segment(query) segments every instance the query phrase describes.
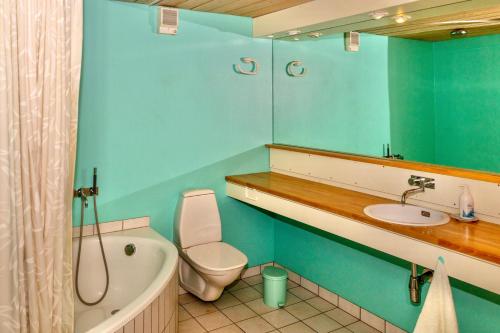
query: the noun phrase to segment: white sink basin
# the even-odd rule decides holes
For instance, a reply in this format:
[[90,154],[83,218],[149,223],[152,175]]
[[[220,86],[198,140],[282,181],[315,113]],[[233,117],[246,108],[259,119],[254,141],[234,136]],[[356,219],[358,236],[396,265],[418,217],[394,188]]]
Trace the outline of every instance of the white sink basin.
[[378,204],[376,205],[371,205],[364,208],[364,213],[373,218],[382,221],[395,224],[413,226],[434,226],[448,223],[450,219],[447,214],[434,210],[430,209],[407,204],[406,205],[398,204]]

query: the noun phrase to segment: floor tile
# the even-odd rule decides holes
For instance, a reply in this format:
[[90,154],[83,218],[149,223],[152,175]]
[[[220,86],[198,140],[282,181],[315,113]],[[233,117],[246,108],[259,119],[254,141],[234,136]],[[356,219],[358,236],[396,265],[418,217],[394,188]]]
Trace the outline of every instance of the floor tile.
[[338,295],[324,288],[320,287],[319,290],[319,295],[320,297],[336,306],[338,306],[338,299],[339,299]]
[[320,313],[317,309],[313,308],[312,306],[305,302],[301,302],[288,306],[284,308],[294,316],[301,320],[314,316]]
[[263,319],[259,317],[255,317],[237,323],[237,324],[244,332],[249,333],[262,333],[269,332],[275,329],[274,328],[274,327]]
[[206,332],[206,330],[194,319],[190,319],[180,322],[179,323],[179,333],[197,333]]
[[361,320],[365,323],[379,331],[383,332],[385,329],[385,320],[368,311],[364,309],[361,309]]
[[213,312],[217,311],[217,308],[209,302],[197,301],[195,302],[190,303],[183,305],[183,306],[189,314],[195,317]]
[[287,293],[286,300],[286,304],[287,306],[290,305],[301,302],[302,300],[296,296],[288,292]]
[[293,294],[303,300],[309,299],[314,297],[317,296],[310,291],[304,288],[299,286],[300,287],[297,287],[289,289],[289,292]]
[[342,325],[329,317],[323,314],[321,314],[304,320],[305,325],[306,324],[317,332],[322,333],[326,333],[338,329],[342,327]]
[[222,311],[228,318],[234,322],[236,322],[244,320],[253,317],[257,316],[258,315],[245,305],[241,304],[236,306],[224,309]]
[[196,317],[196,319],[205,329],[209,331],[223,327],[232,324],[232,322],[222,313],[218,311],[212,313]]
[[358,321],[354,323],[347,326],[346,327],[346,328],[355,333],[380,333],[380,331],[379,331],[365,323],[361,321]]
[[179,306],[178,313],[179,321],[183,321],[192,318],[192,316],[181,306]]
[[251,286],[260,293],[263,294],[264,290],[263,292],[263,283],[261,283]]
[[279,309],[262,315],[262,319],[263,317],[267,322],[271,323],[274,327],[279,328],[286,326],[287,326],[298,321],[299,320],[290,314],[290,313],[283,309]]
[[296,283],[290,280],[287,280],[287,287],[288,289],[297,287],[300,286]]
[[241,301],[240,301],[230,293],[225,293],[216,301],[212,303],[219,309],[222,309],[240,304],[241,304]]
[[288,277],[288,279],[298,284],[300,284],[300,279],[301,279],[300,275],[297,274],[292,271],[291,271],[287,269]]
[[197,297],[189,293],[185,293],[187,294],[179,295],[178,301],[179,303],[180,304],[182,305],[194,302],[200,299],[197,298]]
[[323,312],[334,309],[335,307],[334,305],[321,298],[318,296],[307,300],[305,301],[312,306],[317,309],[321,312]]
[[360,312],[361,308],[355,304],[341,297],[339,297],[339,302],[338,307],[358,319],[360,319]]
[[264,298],[258,298],[258,299],[245,303],[245,304],[255,312],[260,315],[276,310],[276,308],[273,308],[268,306],[264,304],[263,299]]
[[357,321],[357,319],[346,312],[338,308],[337,308],[324,313],[328,316],[338,322],[342,325],[345,326],[353,323]]
[[235,291],[244,288],[248,287],[248,284],[242,280],[237,280],[235,283],[231,284],[228,288],[229,291]]
[[386,321],[385,324],[385,332],[388,333],[405,333],[407,332],[398,327],[394,325],[389,322]]
[[315,333],[314,331],[303,323],[302,322],[298,322],[289,326],[284,327],[280,329],[280,332],[285,333]]
[[254,276],[243,279],[247,284],[251,286],[254,285],[258,284],[263,282],[262,275],[259,274],[259,275]]
[[351,333],[353,332],[345,328],[341,328],[332,332],[333,333]]
[[230,324],[232,325],[227,326],[211,331],[211,333],[241,333],[243,332],[239,327],[234,324]]
[[243,302],[248,302],[256,299],[262,297],[262,295],[253,288],[249,287],[244,288],[240,289],[230,292],[238,299]]

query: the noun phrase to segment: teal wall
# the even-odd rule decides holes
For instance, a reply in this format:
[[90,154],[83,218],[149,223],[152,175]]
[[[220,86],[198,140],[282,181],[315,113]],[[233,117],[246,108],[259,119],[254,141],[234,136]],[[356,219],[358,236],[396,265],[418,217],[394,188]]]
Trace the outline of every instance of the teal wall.
[[440,164],[491,171],[500,172],[500,34],[434,43],[435,84],[436,142],[436,162]]
[[[496,172],[500,172],[499,135],[500,115],[500,34],[433,43],[413,40],[369,35],[361,35],[361,47],[359,52],[351,53],[344,51],[342,36],[338,35],[319,40],[295,42],[278,41],[274,43],[274,99],[274,142],[371,155],[381,156],[382,144],[391,142],[393,153],[404,155],[405,159]],[[287,76],[285,69],[290,60],[302,60],[309,71],[305,77],[295,78]]]
[[[275,223],[275,261],[283,265],[354,303],[408,331],[412,331],[422,307],[410,304],[408,293],[408,282],[410,263],[358,244],[285,218],[278,218],[280,222]],[[500,322],[500,296],[453,279],[452,290],[461,333],[490,333],[499,332]],[[427,289],[423,294],[425,298]]]
[[[356,54],[344,52],[341,37],[308,42],[278,42],[274,44],[274,142],[367,154],[380,154],[382,144],[391,141],[394,153],[403,153],[406,159],[457,165],[468,167],[500,170],[496,165],[498,160],[500,109],[500,78],[499,35],[456,41],[437,43],[362,35],[360,52]],[[410,304],[408,297],[408,281],[410,263],[278,216],[275,228],[275,260],[311,280],[374,313],[409,331],[413,328],[422,307]],[[500,296],[452,279],[453,292],[460,329],[463,333],[485,333],[500,332]],[[285,75],[285,65],[292,60],[302,60],[309,71],[305,78],[292,78]],[[456,152],[466,146],[468,154],[480,160],[464,159]]]
[[[333,35],[318,40],[297,42],[277,41],[273,44],[274,132],[274,142],[279,143],[374,155],[381,155],[382,145],[390,142],[390,129],[388,63],[388,40],[385,36],[363,35],[362,46],[359,52],[345,52],[343,35]],[[298,78],[287,76],[286,65],[293,60],[301,60],[308,71],[306,76]]]
[[435,135],[436,127],[434,119],[434,102],[435,98],[434,85],[434,66],[433,43],[421,41],[397,38],[388,38],[388,56],[390,111],[390,124],[392,151],[397,154],[402,154],[406,160],[410,160],[431,163],[435,163]]
[[[272,49],[269,41],[249,38],[252,28],[250,19],[182,11],[178,36],[163,36],[155,33],[156,8],[103,0],[85,0],[84,58],[82,78],[76,186],[90,185],[92,167],[98,166],[101,193],[98,197],[101,219],[105,221],[148,215],[152,217],[152,227],[171,240],[173,217],[180,192],[188,188],[209,187],[216,190],[223,223],[223,238],[246,253],[252,265],[274,260],[371,311],[408,330],[413,327],[420,308],[408,304],[407,293],[408,263],[359,245],[279,217],[275,220],[264,212],[226,197],[224,175],[268,170],[268,156],[262,145],[272,141]],[[299,43],[279,45],[288,56],[276,57],[275,94],[285,94],[291,98],[282,106],[275,102],[275,142],[289,143],[296,138],[304,145],[340,144],[326,148],[352,151],[344,135],[354,132],[366,136],[355,142],[352,149],[380,152],[380,145],[388,141],[394,130],[387,125],[388,121],[401,124],[416,120],[415,115],[429,110],[425,105],[389,118],[388,110],[405,105],[408,100],[419,100],[409,84],[397,86],[408,95],[406,100],[387,92],[390,78],[402,80],[409,72],[395,72],[390,62],[406,41],[388,40],[381,37],[369,37],[363,40],[362,50],[359,54],[341,52],[342,39],[332,36],[334,48],[319,43],[321,51],[304,61],[311,74],[302,81],[284,76],[285,66],[292,54],[306,56]],[[500,297],[455,281],[453,291],[462,332],[495,332],[500,325]],[[256,57],[262,66],[258,76],[236,75],[230,66],[243,56]],[[331,89],[326,93],[317,89],[311,79],[322,70],[315,61],[323,62],[337,77],[322,82]],[[419,60],[413,52],[395,57],[402,62],[396,67],[409,69],[411,62]],[[325,122],[311,133],[303,133],[310,125],[311,116],[326,117]],[[429,62],[426,45],[411,45],[427,55],[421,69],[436,63],[436,58]],[[354,119],[359,116],[368,117],[373,124],[364,127]],[[296,105],[307,111],[314,106],[311,114],[293,113]],[[416,77],[412,84],[426,85],[429,79]],[[285,125],[289,117],[298,117],[302,123]],[[321,114],[314,108],[328,104],[330,111]],[[367,98],[363,87],[377,92]],[[78,224],[78,204],[76,204],[74,225]],[[86,223],[92,223],[89,217],[93,212],[88,207]],[[353,109],[350,114],[341,115],[343,108]],[[376,50],[381,45],[387,49],[383,54]],[[286,89],[278,87],[278,83],[286,83]]]
[[[160,35],[155,32],[156,7],[104,0],[85,0],[84,5],[84,47],[80,105],[76,186],[90,186],[92,167],[98,166],[100,191],[98,199],[101,220],[105,221],[151,215],[152,227],[168,238],[172,239],[172,225],[179,194],[186,189],[208,187],[216,190],[222,218],[224,239],[244,251],[249,256],[249,264],[253,265],[273,260],[273,220],[267,215],[226,197],[224,175],[268,170],[268,155],[263,145],[272,141],[272,100],[271,41],[250,38],[252,27],[251,19],[246,18],[181,11],[179,33],[175,36]],[[262,66],[258,76],[237,75],[231,66],[244,56],[256,57]],[[74,225],[79,223],[79,202],[75,202]],[[86,223],[91,223],[92,208],[86,210]]]

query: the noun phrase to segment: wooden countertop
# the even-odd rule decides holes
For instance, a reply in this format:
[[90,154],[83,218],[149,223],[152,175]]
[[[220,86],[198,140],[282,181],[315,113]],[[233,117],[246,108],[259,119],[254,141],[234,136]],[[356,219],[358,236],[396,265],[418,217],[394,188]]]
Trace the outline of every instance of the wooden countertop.
[[451,250],[495,264],[500,266],[500,225],[479,221],[475,223],[462,223],[452,218],[448,224],[430,227],[416,227],[399,225],[382,222],[374,219],[364,214],[363,210],[367,205],[386,203],[393,203],[395,201],[363,193],[289,176],[271,172],[232,176],[227,176],[226,181],[251,188],[339,215],[389,231]]

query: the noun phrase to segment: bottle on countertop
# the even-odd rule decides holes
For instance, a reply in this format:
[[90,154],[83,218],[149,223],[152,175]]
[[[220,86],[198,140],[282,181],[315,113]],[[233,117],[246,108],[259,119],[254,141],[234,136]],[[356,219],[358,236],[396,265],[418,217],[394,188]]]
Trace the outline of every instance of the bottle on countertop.
[[459,207],[460,211],[459,214],[460,218],[465,219],[473,219],[475,218],[474,213],[474,201],[472,196],[467,185],[462,185],[464,186],[460,186],[463,188],[463,192],[460,196],[459,203]]

